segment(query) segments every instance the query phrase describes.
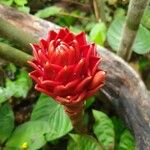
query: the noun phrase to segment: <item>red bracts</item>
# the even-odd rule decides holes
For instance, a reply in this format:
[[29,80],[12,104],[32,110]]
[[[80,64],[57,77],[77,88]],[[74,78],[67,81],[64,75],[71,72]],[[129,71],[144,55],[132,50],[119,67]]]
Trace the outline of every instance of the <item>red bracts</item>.
[[48,95],[54,98],[55,100],[64,105],[71,105],[79,103],[85,100],[94,94],[103,86],[105,78],[105,72],[101,70],[99,66],[101,59],[99,56],[97,56],[95,44],[91,44],[86,41],[85,33],[81,33],[77,35],[73,34],[67,28],[61,28],[57,34],[55,31],[50,31],[46,39],[41,39],[39,44],[32,44],[34,59],[28,62],[34,69],[30,74],[32,78],[36,83],[35,89]]

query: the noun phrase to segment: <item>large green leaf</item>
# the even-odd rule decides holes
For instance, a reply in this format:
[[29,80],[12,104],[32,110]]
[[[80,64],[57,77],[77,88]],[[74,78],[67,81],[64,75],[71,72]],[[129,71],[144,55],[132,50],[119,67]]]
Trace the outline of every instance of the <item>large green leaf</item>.
[[47,133],[46,135],[46,139],[49,141],[56,139],[68,133],[72,128],[71,122],[70,121],[67,115],[65,114],[63,106],[57,103],[51,98],[45,95],[41,94],[41,95],[33,111],[31,116],[31,120],[38,120],[45,121],[47,122],[49,126],[48,128],[50,129],[50,133]]
[[100,144],[96,141],[96,139],[91,136],[87,135],[86,135],[70,134],[71,138],[69,141],[69,143],[67,149],[68,150],[103,150],[103,149]]
[[114,149],[115,143],[115,135],[114,126],[111,120],[105,113],[95,110],[93,110],[93,115],[95,119],[95,123],[93,127],[94,132],[96,136],[97,137],[99,142],[103,145],[106,150]]
[[49,132],[48,124],[44,121],[30,121],[23,124],[16,128],[16,129],[13,133],[9,140],[7,141],[6,146],[4,149],[5,150],[22,150],[26,145],[26,149],[31,150],[36,150],[42,147],[46,142],[44,134],[48,132]]
[[90,32],[89,37],[90,35],[90,40],[96,43],[96,44],[103,45],[104,45],[105,39],[106,41],[106,36],[107,30],[106,25],[102,22],[97,23],[95,26],[94,26]]
[[8,105],[10,104],[4,104],[4,105],[0,107],[0,144],[2,144],[11,134],[14,127],[14,115],[10,106]]
[[63,10],[59,7],[53,6],[49,7],[47,7],[43,9],[38,11],[35,15],[36,16],[42,18],[47,18],[51,16],[58,15],[56,14],[60,13],[61,10]]
[[[122,31],[125,20],[125,17],[120,17],[122,18],[117,18],[113,21],[108,30],[107,35],[107,39],[109,43],[113,50],[117,51],[119,46],[122,34]],[[140,25],[135,41],[133,45],[133,51],[139,54],[144,54],[150,52],[150,31],[141,25]]]
[[118,146],[117,150],[135,150],[135,142],[134,138],[128,130],[125,130],[122,134],[120,140],[119,146]]

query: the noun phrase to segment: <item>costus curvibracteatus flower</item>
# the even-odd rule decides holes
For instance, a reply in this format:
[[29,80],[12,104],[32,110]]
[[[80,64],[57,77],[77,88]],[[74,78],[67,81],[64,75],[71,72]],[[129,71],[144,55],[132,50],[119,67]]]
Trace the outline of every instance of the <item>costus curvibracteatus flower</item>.
[[66,28],[62,28],[57,32],[53,31],[49,31],[46,39],[41,39],[39,44],[32,44],[34,59],[28,62],[34,69],[29,75],[36,82],[35,89],[48,95],[54,98],[56,101],[65,106],[65,110],[71,119],[74,126],[76,126],[81,120],[83,105],[85,100],[97,92],[104,84],[106,74],[105,71],[101,70],[99,65],[102,58],[96,53],[96,48],[95,44],[87,43],[84,31],[76,35],[71,32]]

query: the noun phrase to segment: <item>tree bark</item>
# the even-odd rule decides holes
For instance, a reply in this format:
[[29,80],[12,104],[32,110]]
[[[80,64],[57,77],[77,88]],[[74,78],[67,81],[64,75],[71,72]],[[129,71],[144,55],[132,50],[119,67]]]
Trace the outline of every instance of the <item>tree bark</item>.
[[[123,60],[108,50],[104,48],[97,46],[97,52],[101,55],[102,59],[101,68],[107,71],[106,85],[101,89],[108,98],[109,98],[116,109],[118,113],[125,121],[128,127],[131,129],[135,136],[136,140],[136,150],[150,150],[150,96],[143,82],[135,71]],[[9,8],[0,5],[0,11],[1,17],[17,27],[22,29],[37,38],[45,37],[48,30],[58,30],[59,28],[58,26],[45,20],[39,19],[30,15],[25,14],[21,13]]]
[[126,60],[129,60],[131,56],[132,52],[132,46],[134,42],[141,20],[142,16],[147,5],[149,0],[130,0],[129,7],[125,24],[123,30],[121,38],[121,40],[117,54]]

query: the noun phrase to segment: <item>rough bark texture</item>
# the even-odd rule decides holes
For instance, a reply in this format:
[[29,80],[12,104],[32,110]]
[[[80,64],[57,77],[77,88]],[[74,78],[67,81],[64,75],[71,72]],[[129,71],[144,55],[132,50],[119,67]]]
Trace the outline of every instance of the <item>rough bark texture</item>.
[[[102,90],[108,97],[117,110],[118,114],[122,117],[133,132],[135,136],[137,144],[136,147],[137,150],[150,150],[150,96],[144,84],[140,78],[137,74],[127,63],[117,56],[111,52],[101,47],[97,47],[97,52],[102,56],[103,60],[101,65],[103,69],[107,71],[107,75],[106,84]],[[46,34],[49,29],[56,30],[60,27],[51,23],[34,17],[30,15],[24,14],[17,12],[12,9],[9,9],[0,5],[0,16],[6,20],[19,28],[21,28],[25,31],[28,32],[37,38],[41,37],[45,37]]]
[[118,55],[125,59],[125,60],[129,60],[131,56],[132,50],[132,46],[134,42],[141,20],[142,16],[147,5],[149,0],[130,0],[129,8],[128,11],[126,20],[123,30],[122,37],[118,51]]

